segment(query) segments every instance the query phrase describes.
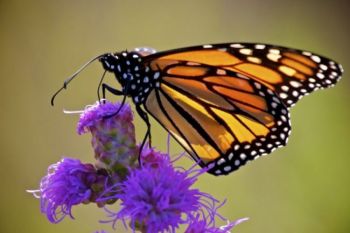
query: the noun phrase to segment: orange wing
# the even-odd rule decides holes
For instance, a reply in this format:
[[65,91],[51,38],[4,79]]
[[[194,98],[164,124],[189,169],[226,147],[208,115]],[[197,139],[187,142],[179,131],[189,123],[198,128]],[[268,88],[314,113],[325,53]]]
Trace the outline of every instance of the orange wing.
[[[158,66],[161,68],[170,64],[179,61],[192,62],[215,67],[220,68],[226,71],[232,71],[243,74],[266,86],[270,89],[277,93],[278,97],[289,107],[294,105],[301,97],[315,90],[326,88],[332,86],[339,80],[343,70],[340,65],[324,57],[309,52],[272,45],[244,43],[206,45],[161,52],[145,57],[146,60],[154,66]],[[191,69],[187,67],[180,71],[191,76]]]
[[[151,67],[161,71],[160,86],[152,90],[145,103],[144,107],[186,150],[201,166],[210,166],[209,172],[216,175],[227,174],[237,169],[248,161],[271,152],[276,148],[285,145],[290,132],[289,113],[286,107],[277,96],[275,92],[251,78],[236,72],[211,65],[199,64],[195,58],[191,58],[191,62],[183,61],[178,57],[151,61]],[[229,58],[222,59],[221,53],[217,61],[229,63]]]

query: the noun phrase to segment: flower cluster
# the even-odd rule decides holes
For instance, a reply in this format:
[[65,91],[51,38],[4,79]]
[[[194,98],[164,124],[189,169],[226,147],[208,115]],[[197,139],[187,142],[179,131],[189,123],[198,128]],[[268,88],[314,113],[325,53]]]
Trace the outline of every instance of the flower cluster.
[[[59,222],[66,216],[73,218],[71,211],[74,205],[94,202],[100,207],[119,202],[120,206],[119,211],[114,212],[105,207],[109,219],[104,222],[111,222],[114,226],[117,221],[121,221],[125,227],[129,226],[133,232],[137,230],[143,233],[176,232],[180,226],[186,227],[185,233],[228,233],[235,225],[247,219],[240,219],[231,223],[217,212],[223,204],[207,193],[202,192],[198,189],[193,187],[198,178],[207,169],[198,169],[194,166],[187,170],[175,166],[168,154],[161,153],[153,148],[142,146],[136,144],[132,113],[130,107],[124,104],[106,102],[102,104],[98,103],[87,108],[81,115],[77,130],[79,134],[90,132],[92,136],[92,144],[95,154],[96,164],[83,164],[78,159],[65,158],[49,167],[47,175],[41,179],[40,190],[30,190],[41,200],[41,210],[51,222],[55,223]],[[217,227],[216,222],[217,218],[228,222],[225,226]]]

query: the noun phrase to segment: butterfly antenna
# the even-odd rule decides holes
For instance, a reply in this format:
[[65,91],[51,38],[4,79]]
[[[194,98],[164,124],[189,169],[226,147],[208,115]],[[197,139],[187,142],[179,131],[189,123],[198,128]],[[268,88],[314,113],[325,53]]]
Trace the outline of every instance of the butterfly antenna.
[[62,90],[67,89],[67,85],[83,70],[90,64],[96,60],[101,58],[107,54],[103,54],[96,57],[95,57],[86,63],[73,74],[72,76],[65,80],[63,86],[52,96],[51,101],[51,105],[54,106],[54,101],[56,97]]

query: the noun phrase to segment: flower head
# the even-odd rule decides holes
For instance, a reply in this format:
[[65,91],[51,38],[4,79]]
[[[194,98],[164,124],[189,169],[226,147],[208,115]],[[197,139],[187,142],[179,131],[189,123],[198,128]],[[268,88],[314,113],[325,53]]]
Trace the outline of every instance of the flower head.
[[113,103],[105,101],[102,103],[97,102],[95,105],[90,106],[84,110],[80,117],[77,128],[77,132],[80,134],[91,132],[92,136],[92,145],[94,149],[96,159],[98,160],[97,167],[106,169],[113,173],[115,172],[125,174],[128,167],[136,166],[137,159],[139,155],[135,140],[135,131],[133,123],[133,117],[130,106],[127,104],[122,105],[119,103]]
[[165,166],[170,164],[169,158],[168,154],[162,153],[158,151],[157,152],[154,148],[144,147],[142,150],[140,155],[141,157],[140,162],[141,160],[142,166],[144,165],[149,166],[153,168],[156,168],[160,166]]
[[215,210],[215,204],[212,209],[207,203],[218,202],[208,194],[200,192],[199,190],[191,187],[196,181],[199,174],[198,171],[186,171],[174,168],[171,163],[168,157],[152,149],[148,149],[143,155],[146,159],[140,168],[131,170],[125,181],[118,185],[120,192],[115,194],[114,198],[120,199],[121,208],[117,213],[109,212],[112,218],[114,223],[118,220],[124,221],[128,219],[133,230],[139,230],[150,233],[161,232],[175,232],[175,229],[181,224],[189,223],[198,212],[208,212],[211,216]]
[[71,209],[74,204],[75,205],[89,202],[93,196],[93,185],[99,183],[104,183],[104,176],[97,173],[92,164],[82,164],[78,159],[64,158],[56,164],[51,165],[48,169],[48,174],[42,178],[40,185],[40,190],[29,192],[37,192],[41,201],[41,211],[46,214],[49,220],[54,223],[60,222],[68,214],[72,219]]

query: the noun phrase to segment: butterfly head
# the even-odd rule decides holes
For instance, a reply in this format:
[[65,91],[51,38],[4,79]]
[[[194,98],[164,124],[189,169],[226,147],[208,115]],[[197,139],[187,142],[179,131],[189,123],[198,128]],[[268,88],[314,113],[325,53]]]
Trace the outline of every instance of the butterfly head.
[[126,95],[131,96],[136,104],[140,104],[145,100],[153,86],[159,86],[156,79],[159,78],[159,72],[155,72],[153,71],[143,63],[143,59],[142,55],[137,52],[131,51],[133,52],[122,51],[124,52],[106,54],[99,59],[102,64],[104,69],[115,74],[117,80],[122,87],[123,91]]
[[118,62],[118,57],[117,57],[112,53],[108,53],[104,55],[98,60],[102,63],[103,67],[106,71],[113,72],[115,68],[119,61]]

